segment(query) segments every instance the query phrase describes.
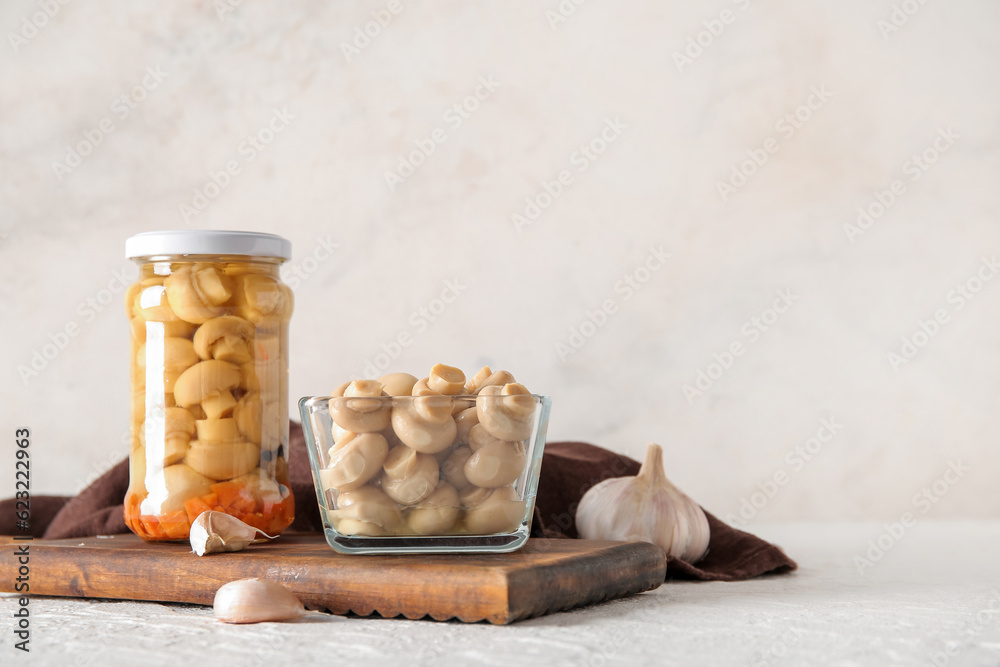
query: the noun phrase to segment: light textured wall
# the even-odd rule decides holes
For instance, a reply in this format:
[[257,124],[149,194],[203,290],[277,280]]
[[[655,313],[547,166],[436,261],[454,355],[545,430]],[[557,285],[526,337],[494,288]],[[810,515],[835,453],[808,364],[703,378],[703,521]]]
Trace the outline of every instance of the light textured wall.
[[[3,311],[2,428],[0,496],[13,490],[13,428],[32,426],[34,492],[70,493],[127,452],[127,329],[116,276],[129,270],[122,244],[134,232],[171,227],[245,229],[280,232],[294,243],[291,396],[326,392],[405,336],[390,368],[421,373],[440,360],[472,370],[485,363],[509,369],[534,390],[554,397],[550,437],[588,440],[639,457],[647,440],[664,444],[669,476],[716,514],[770,519],[1000,516],[996,409],[1000,402],[1000,279],[986,280],[970,301],[955,290],[992,274],[998,249],[998,21],[996,2],[774,2],[459,2],[391,5],[387,2],[243,2],[230,12],[220,3],[70,2],[44,22],[34,1],[0,3],[0,73],[0,287]],[[902,354],[903,336],[927,343],[896,369],[887,354]],[[938,484],[934,502],[913,497],[947,473],[952,460],[967,468]],[[430,141],[435,148],[411,174],[399,162]],[[367,43],[356,36],[374,17],[392,17]],[[19,371],[45,350],[52,356],[36,376]],[[60,350],[42,348],[68,327],[78,332]],[[858,227],[859,206],[877,211],[882,198],[885,212]],[[100,141],[78,164],[67,147]],[[459,296],[441,311],[434,302],[449,285]],[[924,341],[919,321],[947,319]],[[47,23],[32,33],[23,20]]]

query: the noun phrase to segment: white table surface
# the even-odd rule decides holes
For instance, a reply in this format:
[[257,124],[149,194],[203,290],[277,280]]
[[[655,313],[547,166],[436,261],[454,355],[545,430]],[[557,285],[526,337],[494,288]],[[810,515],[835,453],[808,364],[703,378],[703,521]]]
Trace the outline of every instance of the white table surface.
[[860,574],[853,557],[866,555],[869,539],[877,539],[885,529],[875,524],[772,524],[747,528],[781,545],[801,565],[797,573],[736,583],[667,582],[658,590],[625,599],[503,626],[313,615],[297,622],[234,626],[215,622],[210,608],[190,605],[46,598],[31,601],[31,657],[14,650],[11,617],[16,603],[9,595],[0,599],[0,664],[66,665],[181,665],[358,664],[391,666],[457,664],[510,665],[781,665],[970,665],[997,667],[1000,655],[1000,521],[924,522],[909,528],[875,564]]

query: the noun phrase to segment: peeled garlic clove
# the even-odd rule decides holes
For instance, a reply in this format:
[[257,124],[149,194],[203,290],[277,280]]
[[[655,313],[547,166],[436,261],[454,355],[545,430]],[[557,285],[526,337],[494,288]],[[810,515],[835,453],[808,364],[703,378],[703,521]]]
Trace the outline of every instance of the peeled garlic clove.
[[265,538],[270,539],[274,538],[228,514],[215,511],[207,511],[199,515],[192,524],[189,533],[190,544],[197,555],[202,556],[209,553],[241,551],[256,539],[259,534]]
[[308,613],[298,598],[290,591],[280,584],[255,578],[230,582],[220,587],[216,593],[213,605],[215,617],[224,623],[251,623],[292,620],[300,618]]
[[585,493],[579,504],[576,515],[576,527],[581,538],[651,542],[658,545],[670,556],[692,563],[699,561],[708,550],[710,531],[706,516],[700,506],[673,485],[665,476],[662,460],[662,448],[655,444],[649,444],[644,462],[637,476],[608,479],[596,485]]

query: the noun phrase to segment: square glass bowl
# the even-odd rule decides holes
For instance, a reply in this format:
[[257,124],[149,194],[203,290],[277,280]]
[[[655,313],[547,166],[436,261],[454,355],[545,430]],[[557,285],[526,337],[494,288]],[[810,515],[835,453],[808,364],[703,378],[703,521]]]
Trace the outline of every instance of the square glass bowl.
[[324,396],[300,398],[299,407],[327,542],[338,552],[352,554],[451,553],[460,552],[511,552],[525,544],[529,535],[551,403],[548,396],[531,394],[505,395],[494,394],[473,396],[336,397]]

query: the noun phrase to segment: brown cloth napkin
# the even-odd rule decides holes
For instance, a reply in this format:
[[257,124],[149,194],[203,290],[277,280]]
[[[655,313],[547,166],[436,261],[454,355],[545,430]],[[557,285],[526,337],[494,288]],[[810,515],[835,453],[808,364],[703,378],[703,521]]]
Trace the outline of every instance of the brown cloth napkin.
[[[630,458],[583,442],[551,442],[545,446],[532,529],[532,536],[556,538],[577,538],[574,517],[577,503],[588,488],[605,479],[637,474],[641,464]],[[128,486],[128,462],[123,460],[75,497],[35,496],[31,498],[31,535],[54,539],[130,532],[124,523],[122,503]],[[780,548],[752,535],[729,526],[706,512],[711,530],[709,553],[697,566],[675,559],[668,559],[668,576],[687,579],[730,581],[742,580],[765,574],[790,572],[798,567]],[[290,530],[308,532],[323,531],[301,425],[293,422],[291,426],[289,465],[292,490],[296,498],[296,516]],[[14,499],[0,501],[0,535],[24,534],[15,527]]]

